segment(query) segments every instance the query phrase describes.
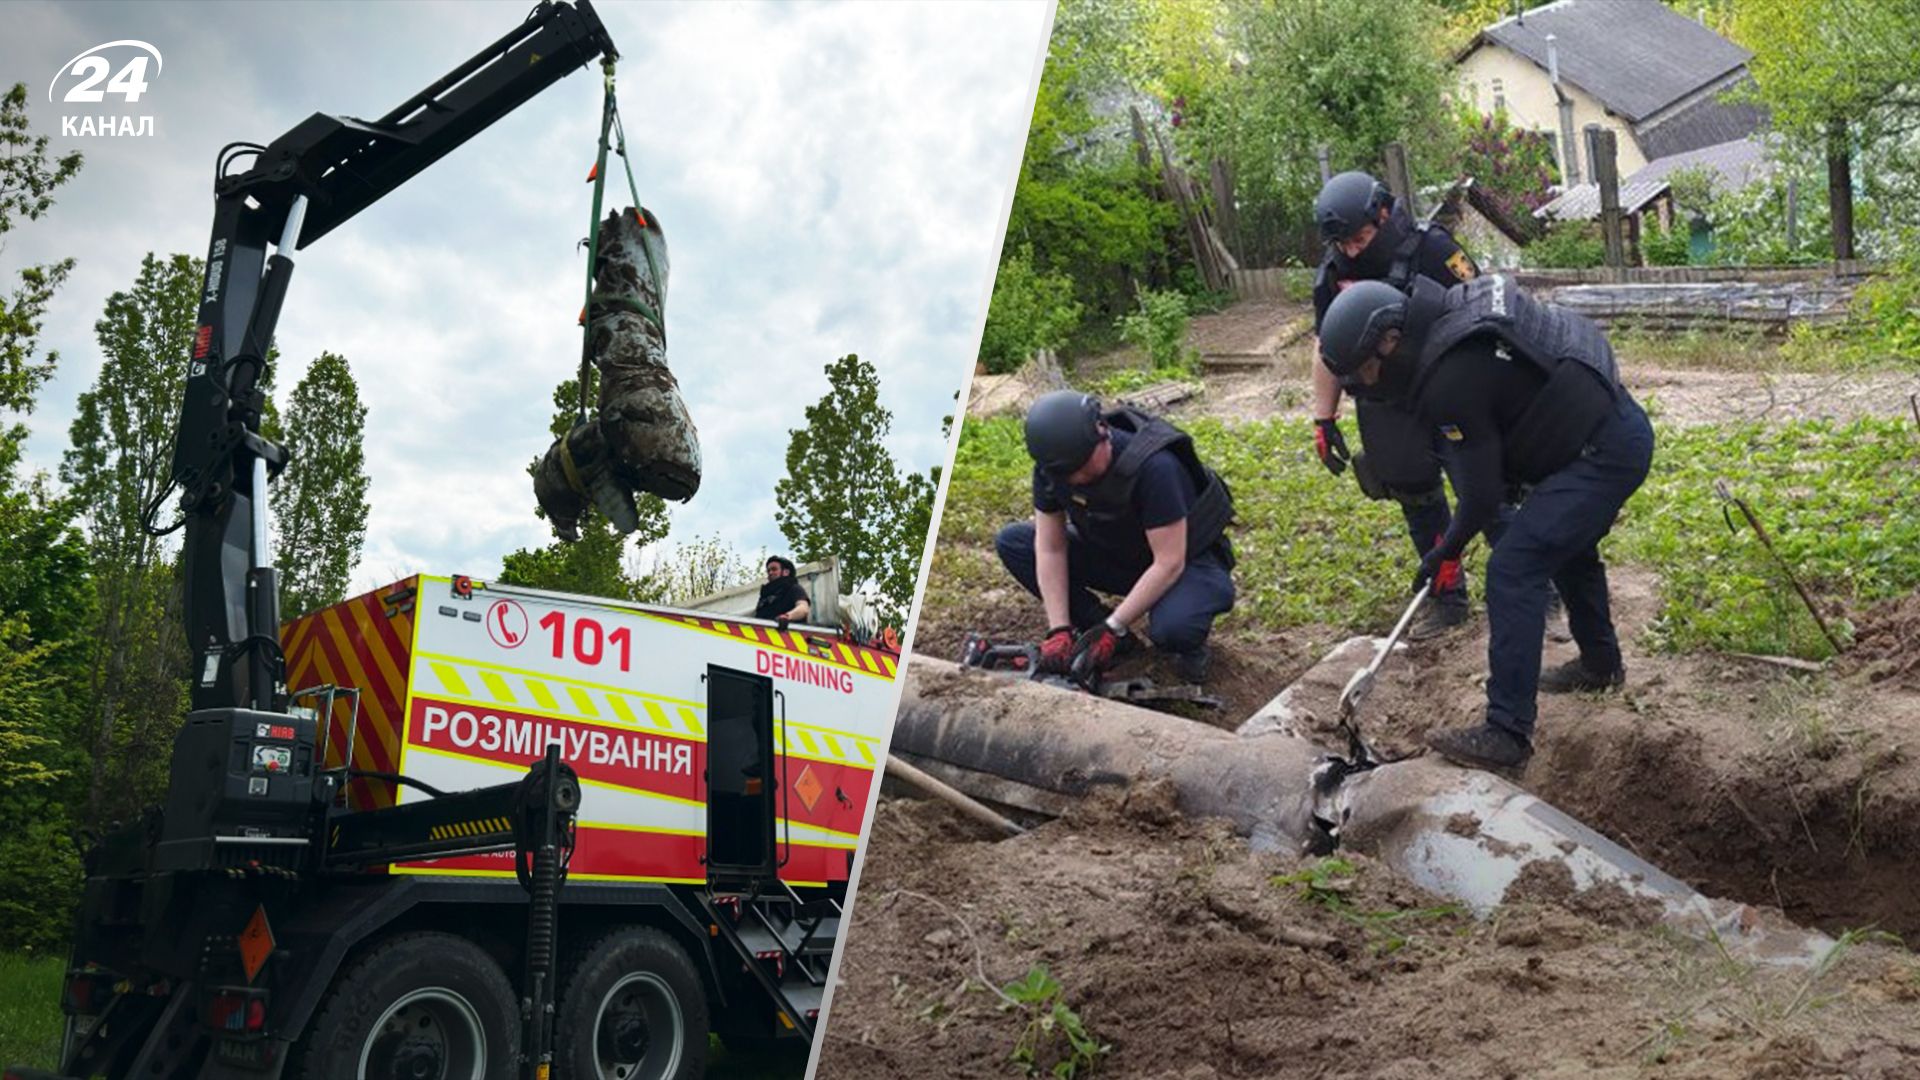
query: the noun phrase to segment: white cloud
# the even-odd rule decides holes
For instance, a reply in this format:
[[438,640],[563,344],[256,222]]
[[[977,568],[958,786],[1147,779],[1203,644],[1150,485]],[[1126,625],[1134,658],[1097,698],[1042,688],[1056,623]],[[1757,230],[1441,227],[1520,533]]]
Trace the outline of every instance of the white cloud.
[[[717,533],[744,550],[785,546],[771,515],[788,432],[825,389],[824,366],[849,351],[875,362],[894,421],[893,450],[905,466],[923,469],[943,456],[938,426],[969,366],[1003,206],[1025,131],[1033,59],[1045,30],[1045,4],[790,5],[601,3],[596,7],[622,51],[617,85],[638,186],[669,235],[673,266],[668,318],[671,361],[702,434],[707,470],[701,495],[674,510],[675,537]],[[523,466],[546,446],[551,388],[576,368],[590,188],[585,184],[600,109],[598,72],[576,72],[302,254],[279,333],[283,395],[322,348],[348,356],[369,407],[367,446],[373,505],[358,585],[417,570],[491,572],[507,550],[545,542]],[[376,117],[505,31],[521,9],[501,4],[95,4],[9,3],[0,75],[43,88],[55,65],[94,43],[127,36],[155,42],[168,61],[146,98],[161,133],[153,139],[62,139],[58,109],[36,91],[34,127],[88,153],[88,165],[46,220],[16,231],[0,256],[0,271],[71,254],[79,265],[48,319],[46,339],[64,358],[32,421],[31,465],[56,465],[76,398],[98,370],[91,328],[109,292],[130,285],[145,251],[202,253],[208,237],[214,152],[230,140],[267,141],[314,111]],[[610,206],[629,201],[617,161],[607,191]]]

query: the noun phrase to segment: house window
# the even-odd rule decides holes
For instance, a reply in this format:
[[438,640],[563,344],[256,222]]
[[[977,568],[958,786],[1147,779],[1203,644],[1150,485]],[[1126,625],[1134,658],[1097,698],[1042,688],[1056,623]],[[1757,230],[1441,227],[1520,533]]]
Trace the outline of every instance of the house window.
[[1491,82],[1493,98],[1493,111],[1498,112],[1506,110],[1506,100],[1504,94],[1503,80],[1495,77]]

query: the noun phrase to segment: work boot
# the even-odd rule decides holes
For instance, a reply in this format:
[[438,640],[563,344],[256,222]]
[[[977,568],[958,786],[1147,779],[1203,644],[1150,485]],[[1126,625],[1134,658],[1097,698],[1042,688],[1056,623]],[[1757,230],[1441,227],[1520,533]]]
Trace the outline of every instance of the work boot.
[[1548,603],[1546,611],[1546,636],[1549,641],[1560,643],[1572,642],[1572,637],[1568,623],[1564,604],[1556,588],[1548,586]]
[[1576,658],[1552,668],[1544,669],[1541,673],[1539,681],[1539,692],[1558,694],[1577,692],[1598,692],[1619,688],[1624,682],[1624,666],[1617,666],[1610,672],[1596,672],[1587,667],[1583,660]]
[[1184,684],[1203,685],[1209,672],[1211,655],[1209,647],[1204,644],[1192,650],[1172,654],[1176,675]]
[[1464,591],[1436,596],[1423,606],[1408,626],[1405,636],[1408,641],[1415,642],[1430,640],[1438,637],[1450,630],[1467,622],[1470,618],[1470,608]]
[[1531,757],[1532,749],[1527,741],[1503,729],[1484,723],[1476,727],[1429,733],[1426,740],[1429,747],[1448,761],[1467,767],[1516,772],[1523,771]]

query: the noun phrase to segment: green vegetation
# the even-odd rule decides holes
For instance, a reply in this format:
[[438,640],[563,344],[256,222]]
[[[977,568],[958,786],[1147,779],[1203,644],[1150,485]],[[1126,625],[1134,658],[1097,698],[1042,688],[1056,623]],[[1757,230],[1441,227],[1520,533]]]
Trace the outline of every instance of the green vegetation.
[[1042,273],[1034,269],[1031,245],[1010,254],[1002,263],[994,283],[989,314],[978,355],[989,373],[999,374],[1015,370],[1038,350],[1059,348],[1079,322],[1082,307],[1074,298],[1074,280],[1062,272]]
[[1605,261],[1605,246],[1596,222],[1557,222],[1523,249],[1523,258],[1528,266],[1544,268],[1586,269],[1601,266]]
[[[1045,1073],[1064,1080],[1092,1071],[1101,1056],[1112,1048],[1089,1032],[1079,1015],[1066,1004],[1063,987],[1043,965],[1035,965],[1026,976],[1003,987],[1001,992],[1025,1012],[1027,1021],[1012,1053],[1012,1060],[1029,1075]],[[1003,1004],[1003,1009],[1016,1007]],[[1054,1061],[1050,1068],[1044,1063]]]
[[1842,425],[1816,419],[1772,426],[1754,424],[1659,430],[1653,474],[1627,507],[1616,533],[1615,556],[1651,566],[1661,574],[1663,609],[1652,630],[1657,642],[1676,650],[1703,647],[1820,658],[1831,650],[1774,563],[1744,524],[1731,530],[1712,485],[1720,477],[1762,517],[1778,551],[1817,597],[1859,606],[1898,595],[1920,585],[1920,491],[1905,481],[1920,465],[1920,448],[1907,421],[1865,419]]
[[1173,290],[1140,290],[1136,309],[1121,317],[1117,323],[1121,339],[1145,352],[1152,369],[1163,377],[1190,373],[1197,366],[1198,354],[1185,342],[1191,313],[1187,297]]
[[1322,858],[1297,871],[1271,878],[1272,885],[1292,889],[1299,900],[1322,908],[1360,927],[1366,932],[1371,950],[1381,955],[1398,951],[1411,943],[1411,937],[1395,929],[1400,924],[1464,915],[1466,910],[1460,905],[1452,903],[1420,908],[1363,909],[1355,905],[1349,897],[1360,873],[1359,868],[1346,859],[1331,856]]
[[65,967],[64,961],[56,957],[0,952],[0,1066],[18,1064],[45,1069],[57,1068],[64,1021],[59,1002]]
[[[1781,553],[1818,597],[1851,606],[1873,603],[1920,586],[1920,490],[1906,481],[1920,466],[1920,446],[1906,421],[1865,419],[1846,424],[1806,420],[1783,425],[1660,427],[1653,473],[1626,508],[1603,554],[1652,568],[1661,575],[1663,610],[1654,627],[1655,642],[1671,649],[1707,648],[1819,658],[1828,648],[1779,570],[1746,528],[1730,532],[1712,484],[1723,477],[1760,514]],[[1404,525],[1392,502],[1367,502],[1348,481],[1329,478],[1312,456],[1310,426],[1302,419],[1229,426],[1204,419],[1189,425],[1203,457],[1226,477],[1236,494],[1239,602],[1222,627],[1328,627],[1337,632],[1381,627],[1404,601]],[[1002,576],[990,547],[1000,525],[1029,515],[1030,468],[1017,418],[970,421],[963,430],[928,604],[936,619],[939,603],[961,603]],[[1487,548],[1478,540],[1468,552],[1469,567],[1483,565]]]

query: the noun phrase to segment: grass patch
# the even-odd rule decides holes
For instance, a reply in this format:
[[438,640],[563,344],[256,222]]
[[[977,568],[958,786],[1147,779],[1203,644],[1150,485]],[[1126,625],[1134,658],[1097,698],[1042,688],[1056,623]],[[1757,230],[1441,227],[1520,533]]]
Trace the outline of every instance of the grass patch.
[[[1662,578],[1662,611],[1651,630],[1655,645],[1674,650],[1707,648],[1819,658],[1831,650],[1773,561],[1743,523],[1731,531],[1712,484],[1722,477],[1762,517],[1778,549],[1821,602],[1857,607],[1920,587],[1920,484],[1920,448],[1907,421],[1866,418],[1843,424],[1811,419],[1780,425],[1659,426],[1652,474],[1625,509],[1602,554],[1650,567]],[[1351,630],[1382,628],[1403,605],[1413,562],[1397,504],[1365,500],[1347,477],[1331,478],[1313,457],[1307,420],[1278,419],[1236,426],[1205,419],[1188,425],[1204,458],[1223,474],[1236,495],[1239,603],[1221,628],[1247,623],[1267,630],[1326,624]],[[968,419],[962,434],[927,603],[931,618],[958,617],[980,588],[1004,582],[991,554],[992,537],[1002,524],[1031,516],[1031,471],[1019,418]],[[1465,560],[1472,569],[1484,564],[1487,547],[1477,540]]]
[[1732,527],[1712,484],[1725,477],[1734,493],[1747,500],[1767,528],[1777,550],[1818,600],[1857,606],[1900,595],[1920,584],[1920,488],[1909,481],[1920,466],[1920,444],[1903,421],[1866,418],[1843,424],[1817,419],[1772,426],[1758,424],[1659,430],[1653,472],[1621,517],[1612,553],[1656,569],[1662,577],[1663,611],[1652,630],[1656,642],[1672,649],[1707,647],[1820,659],[1831,649],[1776,564],[1736,513]]
[[65,1020],[59,1004],[65,968],[62,958],[0,952],[0,1066],[21,1065],[51,1070],[57,1067]]
[[[64,959],[0,952],[0,1066],[21,1065],[49,1070],[58,1068],[64,1021],[59,1002],[65,967]],[[715,1036],[710,1036],[709,1060],[706,1075],[710,1080],[794,1080],[804,1074],[807,1056],[806,1045],[797,1043],[746,1051],[729,1049]]]
[[1293,873],[1272,877],[1271,884],[1292,889],[1299,900],[1322,908],[1364,929],[1371,949],[1380,956],[1396,952],[1412,943],[1411,933],[1398,930],[1401,925],[1465,915],[1465,908],[1455,902],[1421,908],[1363,909],[1354,904],[1349,895],[1357,881],[1359,870],[1354,864],[1340,857],[1325,857]]

